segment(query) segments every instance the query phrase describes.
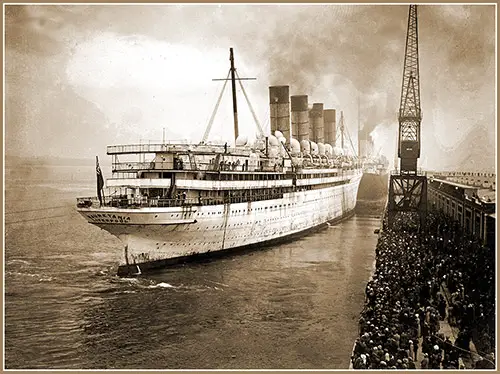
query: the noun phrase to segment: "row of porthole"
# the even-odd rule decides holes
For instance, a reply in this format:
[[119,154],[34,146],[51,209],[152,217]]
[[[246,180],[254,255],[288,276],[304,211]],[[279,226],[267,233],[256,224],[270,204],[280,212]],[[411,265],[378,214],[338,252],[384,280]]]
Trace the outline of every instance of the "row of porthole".
[[[244,223],[230,224],[225,227],[227,228],[232,228],[246,225],[250,225],[263,223],[280,220],[287,217],[277,217],[275,218],[271,218],[263,220],[259,220],[257,221]],[[209,226],[204,227],[206,228],[197,227],[196,230],[198,231],[202,230],[204,231],[211,230]],[[219,225],[215,226],[210,227],[212,230],[217,229],[221,229],[225,226],[223,225]],[[302,214],[297,214],[291,216],[293,216],[302,215],[306,213],[300,213]]]
[[[291,216],[292,217],[299,216],[307,214],[306,212],[302,212],[298,213],[293,213],[290,215],[286,217],[278,217],[255,221],[244,223],[240,223],[231,225],[227,225],[228,229],[230,227],[242,226],[246,224],[247,225],[251,225],[255,223],[258,224],[258,223],[262,223],[270,221],[274,221],[286,218]],[[212,229],[216,229],[221,228],[224,226],[222,225],[218,226],[212,226]],[[203,230],[208,230],[210,226],[206,226]],[[201,228],[197,226],[197,230],[201,230]]]
[[[233,240],[239,238],[253,237],[255,235],[248,234],[248,235],[230,236],[225,239],[227,240]],[[266,236],[270,234],[270,232],[268,231],[264,231],[260,234]],[[271,234],[271,235],[279,233],[280,234],[283,232],[281,231],[273,231]]]
[[[179,243],[175,244],[170,242],[169,245],[170,246],[186,246],[203,245],[216,244],[220,244],[220,242],[212,242],[194,243]],[[159,243],[157,243],[157,249],[159,249]],[[166,245],[168,243],[163,243],[163,245]]]
[[[172,213],[170,216],[170,218],[177,218],[181,215],[180,214],[176,214],[175,217]],[[254,209],[259,211],[264,209],[268,209],[270,207],[266,207],[264,208],[254,208]],[[231,211],[231,215],[232,214],[240,213],[242,211],[240,210],[236,211]],[[314,201],[324,200],[324,198],[319,198],[321,199],[317,199],[311,200],[311,202]],[[216,214],[216,212],[208,212],[207,215],[210,214]],[[293,204],[288,204],[288,206],[293,205],[297,205],[297,203],[291,203]],[[185,214],[186,218],[187,218],[192,214]],[[278,206],[273,206],[271,209],[276,208],[278,208]],[[247,210],[243,210],[243,213],[247,212]],[[325,197],[327,198],[333,196],[331,195],[329,196]],[[222,214],[222,212],[217,212],[218,214]],[[155,215],[155,218],[159,217],[157,216],[159,215]],[[249,211],[252,211],[252,209],[249,209]],[[205,213],[201,213],[202,216]],[[281,205],[279,206],[280,208],[281,206]]]
[[[242,213],[246,213],[249,211],[255,210],[259,211],[269,209],[275,209],[280,208],[284,206],[286,207],[286,203],[282,205],[278,205],[269,207],[256,208],[247,210],[237,210],[231,211],[231,214]],[[326,199],[334,197],[336,195],[329,195],[324,197],[312,200],[310,200],[310,202],[323,200]],[[222,212],[218,211],[220,212],[207,212],[207,215],[216,214],[222,214]],[[296,205],[298,204],[296,203],[289,203],[287,206]],[[202,216],[205,213],[201,213]]]
[[[226,226],[227,228],[246,225],[250,225],[263,223],[280,220],[287,217],[277,217],[275,218],[271,218],[263,220],[256,221],[254,222],[240,223]],[[221,226],[212,226],[211,230],[216,229],[222,229],[224,225],[219,225]],[[298,214],[294,214],[291,216],[298,216],[303,215],[306,213],[302,213]],[[206,231],[210,229],[210,228],[211,227],[207,226],[202,231]],[[203,229],[200,227],[197,227],[198,232],[199,231]]]
[[[239,226],[243,226],[245,223],[240,223],[231,225],[230,224],[226,226],[227,228]],[[222,229],[223,227],[223,225],[219,225],[221,226],[212,226],[212,229]],[[248,222],[246,225],[251,225],[254,223],[261,223],[261,221],[256,221],[254,222]],[[202,230],[205,231],[211,229],[209,228],[211,227],[207,226]],[[201,230],[200,226],[199,228],[198,226],[197,230]]]
[[[190,243],[179,243],[175,244],[171,242],[168,243],[169,246],[181,246],[202,245],[219,244],[222,242],[219,241],[215,242],[210,242]],[[225,239],[229,240],[233,240],[239,238],[244,238],[251,237],[255,236],[251,234],[248,234],[244,235],[229,236]],[[272,234],[276,234],[277,233],[281,234],[283,231],[273,231]],[[266,230],[261,233],[265,234],[269,234],[269,230]],[[156,243],[157,249],[159,249],[160,245],[160,243]],[[164,246],[168,244],[164,242],[161,246]]]
[[[296,205],[296,203],[291,203],[293,204],[287,203],[289,204],[282,204],[269,207],[272,209],[284,207],[292,205]],[[324,197],[322,198],[326,198],[336,196],[341,194],[332,194]],[[241,212],[240,211],[240,210],[236,211],[231,211],[231,213]],[[206,214],[215,214],[215,212],[209,212]],[[262,208],[256,208],[254,209],[260,210],[264,209]],[[264,208],[267,209],[268,207]],[[249,210],[252,211],[252,209]],[[221,214],[221,212],[218,213]]]
[[[175,216],[172,214],[170,214],[170,218],[177,218],[181,215],[180,214],[176,214]],[[191,216],[192,215],[187,213],[182,215],[183,216],[185,216],[187,218]],[[156,213],[155,218],[158,218],[158,216]]]
[[[175,244],[175,246],[184,246],[182,247],[189,246],[203,245],[222,244],[220,243],[222,242],[219,241],[215,242],[210,242],[190,243],[181,243]],[[244,235],[230,236],[225,239],[228,240],[234,240],[240,238],[254,237],[250,234],[246,234],[248,235]],[[283,232],[281,231],[273,231],[272,234],[280,234]],[[268,235],[269,231],[265,231],[261,234]],[[172,243],[167,243],[171,246],[174,246],[174,244]],[[158,250],[159,248],[159,243],[156,243],[157,247]],[[163,242],[163,246],[167,245]]]
[[[277,206],[276,204],[276,206],[261,208],[256,208],[245,210],[246,209],[240,210],[235,210],[231,211],[231,214],[242,213],[246,213],[249,211],[251,212],[252,210],[259,211],[265,209],[271,209],[275,208],[282,207],[282,205]],[[207,215],[216,214],[222,214],[222,212],[218,211],[220,212],[207,212]],[[288,206],[295,205],[297,205],[297,203],[289,203]],[[201,213],[201,215],[204,215],[204,213]]]

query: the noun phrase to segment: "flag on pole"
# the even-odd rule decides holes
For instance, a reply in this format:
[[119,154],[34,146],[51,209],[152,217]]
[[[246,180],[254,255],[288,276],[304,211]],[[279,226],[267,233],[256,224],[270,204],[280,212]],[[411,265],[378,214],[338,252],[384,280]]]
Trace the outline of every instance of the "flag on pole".
[[97,184],[97,193],[100,204],[101,206],[102,204],[102,197],[101,192],[103,188],[104,184],[104,182],[101,170],[99,165],[98,156],[96,156],[96,164]]

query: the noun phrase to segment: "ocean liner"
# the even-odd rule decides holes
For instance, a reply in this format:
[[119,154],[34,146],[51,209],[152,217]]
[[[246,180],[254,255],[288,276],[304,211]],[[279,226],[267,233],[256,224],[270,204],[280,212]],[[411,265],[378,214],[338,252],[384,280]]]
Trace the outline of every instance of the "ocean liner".
[[[201,142],[196,144],[163,141],[156,144],[115,145],[107,147],[107,154],[112,156],[112,177],[106,180],[106,194],[101,170],[97,160],[97,197],[77,197],[77,210],[87,221],[116,236],[123,242],[123,259],[118,268],[118,275],[139,274],[148,270],[211,255],[267,245],[290,239],[339,221],[353,214],[362,171],[358,159],[336,146],[337,129],[335,109],[323,109],[323,103],[315,103],[309,108],[307,95],[289,96],[289,86],[269,86],[270,102],[270,134],[266,134],[257,122],[259,133],[255,141],[250,142],[243,136],[238,136],[236,93],[236,81],[247,96],[234,67],[233,48],[229,51],[231,64],[226,81],[232,83],[235,144],[212,143],[206,140],[210,129],[210,123]],[[343,136],[343,120],[339,129]],[[134,161],[128,160],[132,156],[138,158]]]
[[358,156],[362,167],[363,173],[358,192],[358,200],[378,200],[387,196],[389,177],[388,171],[389,163],[387,157],[380,153],[380,150],[376,151],[373,139],[366,129],[360,130],[358,127]]

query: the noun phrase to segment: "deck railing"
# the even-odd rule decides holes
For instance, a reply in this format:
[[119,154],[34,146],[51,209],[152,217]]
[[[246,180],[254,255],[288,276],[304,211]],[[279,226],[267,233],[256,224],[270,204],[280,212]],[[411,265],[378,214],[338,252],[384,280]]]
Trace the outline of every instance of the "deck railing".
[[[221,153],[225,150],[223,145],[209,144],[196,144],[186,141],[167,141],[164,143],[150,143],[138,144],[116,145],[111,145],[107,147],[107,155],[118,154],[151,153],[179,151],[182,152],[189,152],[195,150],[199,152]],[[230,154],[248,155],[252,152],[250,148],[232,147],[228,146],[224,152]]]
[[259,194],[242,196],[212,197],[188,198],[185,199],[181,198],[171,199],[146,197],[134,198],[111,196],[104,196],[102,206],[97,197],[85,197],[77,198],[77,208],[88,208],[111,207],[129,209],[148,207],[177,207],[190,206],[213,205],[228,203],[246,203],[250,202],[283,198],[284,193],[269,193],[267,194]]
[[133,170],[150,170],[155,168],[155,163],[153,162],[122,162],[118,163],[113,163],[112,166],[112,171],[115,172]]
[[143,197],[137,198],[133,198],[110,196],[104,196],[102,199],[102,206],[97,197],[87,197],[77,198],[77,207],[84,208],[111,207],[128,209],[129,208],[156,207],[172,207],[188,205],[199,205],[198,199],[164,199]]
[[[264,166],[261,168],[255,166],[243,164],[239,164],[236,162],[220,162],[216,164],[204,161],[196,161],[196,164],[188,162],[183,162],[181,166],[173,166],[172,162],[160,161],[152,161],[148,162],[112,162],[112,172],[135,172],[140,170],[163,171],[181,170],[190,172],[195,171],[225,171],[248,172],[283,172],[284,167],[280,164],[275,167],[269,166]],[[337,163],[330,163],[332,164],[310,165],[318,169],[331,169],[336,168],[340,169],[341,165]],[[343,171],[355,170],[359,168],[355,165],[343,167]],[[302,166],[295,166],[296,170],[307,170],[307,168]]]
[[185,146],[189,143],[186,142],[185,144],[178,144],[182,142],[176,142],[176,144],[172,143],[154,144],[146,143],[148,144],[140,144],[118,145],[112,145],[107,147],[107,154],[115,154],[136,153],[147,153],[166,152],[168,146],[176,145]]

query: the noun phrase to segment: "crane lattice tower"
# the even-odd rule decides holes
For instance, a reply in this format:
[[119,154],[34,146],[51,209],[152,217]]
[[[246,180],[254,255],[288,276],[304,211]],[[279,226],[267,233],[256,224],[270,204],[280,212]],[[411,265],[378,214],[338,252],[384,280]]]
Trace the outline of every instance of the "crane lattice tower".
[[420,230],[424,227],[427,205],[427,177],[418,172],[417,161],[420,156],[421,140],[421,131],[420,131],[422,116],[420,101],[420,83],[419,70],[417,5],[409,5],[409,11],[402,85],[400,106],[398,116],[399,125],[398,138],[398,156],[400,160],[400,169],[392,172],[390,177],[388,207],[388,223],[391,228],[397,213],[404,212],[417,213],[420,219]]

